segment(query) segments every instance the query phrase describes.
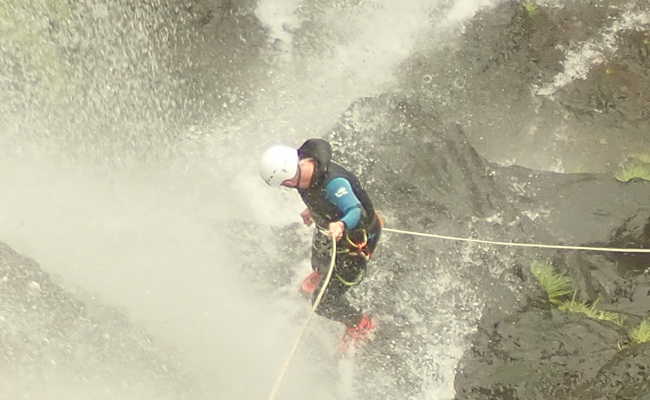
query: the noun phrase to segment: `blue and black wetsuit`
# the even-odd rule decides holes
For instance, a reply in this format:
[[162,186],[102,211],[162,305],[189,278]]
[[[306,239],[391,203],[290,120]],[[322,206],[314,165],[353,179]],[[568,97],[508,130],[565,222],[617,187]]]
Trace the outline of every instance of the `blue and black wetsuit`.
[[[356,176],[341,166],[331,161],[331,146],[327,141],[320,139],[309,139],[298,150],[299,159],[312,158],[316,163],[316,169],[310,187],[298,190],[304,202],[310,210],[315,223],[323,229],[328,229],[329,223],[341,221],[346,225],[344,235],[337,243],[337,254],[334,273],[332,278],[317,310],[320,315],[343,323],[349,327],[357,324],[363,314],[350,305],[344,295],[347,290],[361,281],[365,273],[369,257],[375,249],[381,233],[381,227],[370,198],[360,184]],[[312,268],[326,275],[331,259],[331,239],[315,231],[312,250]],[[320,291],[320,287],[314,292],[314,300]],[[357,245],[365,243],[361,252]]]

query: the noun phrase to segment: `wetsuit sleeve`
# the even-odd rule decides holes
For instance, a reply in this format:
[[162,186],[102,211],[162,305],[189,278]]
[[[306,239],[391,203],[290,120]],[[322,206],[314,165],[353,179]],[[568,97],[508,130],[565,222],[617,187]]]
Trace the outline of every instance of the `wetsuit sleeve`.
[[344,222],[346,229],[353,229],[357,227],[361,218],[362,212],[362,204],[353,191],[349,181],[343,177],[338,177],[329,182],[326,187],[326,198],[338,208],[342,212],[343,216],[340,220]]

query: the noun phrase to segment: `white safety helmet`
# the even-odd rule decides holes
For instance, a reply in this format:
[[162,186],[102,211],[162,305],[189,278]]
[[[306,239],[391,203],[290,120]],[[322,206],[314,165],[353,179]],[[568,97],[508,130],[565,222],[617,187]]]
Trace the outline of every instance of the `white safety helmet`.
[[260,168],[260,173],[263,180],[270,186],[280,186],[282,182],[295,176],[298,170],[298,155],[296,149],[282,145],[275,145],[266,150],[261,159]]

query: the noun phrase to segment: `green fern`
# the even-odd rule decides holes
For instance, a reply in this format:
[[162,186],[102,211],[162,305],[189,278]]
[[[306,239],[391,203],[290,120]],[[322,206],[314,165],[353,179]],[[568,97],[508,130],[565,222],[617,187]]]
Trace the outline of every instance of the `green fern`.
[[560,304],[561,298],[571,293],[572,291],[572,282],[570,278],[563,274],[559,273],[554,270],[553,266],[548,263],[538,261],[534,261],[531,266],[531,270],[548,296],[549,300],[552,304]]
[[622,327],[624,321],[624,317],[618,313],[600,310],[597,307],[598,299],[590,306],[583,302],[575,301],[575,291],[574,296],[570,301],[566,301],[559,305],[558,309],[563,311],[583,314],[590,318],[600,320],[612,322]]

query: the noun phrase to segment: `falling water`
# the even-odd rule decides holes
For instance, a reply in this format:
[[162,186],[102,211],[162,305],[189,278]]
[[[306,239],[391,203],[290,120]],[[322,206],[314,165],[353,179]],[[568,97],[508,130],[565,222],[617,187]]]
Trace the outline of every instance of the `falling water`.
[[[437,43],[462,31],[463,24],[479,10],[499,2],[482,0],[378,0],[244,1],[237,5],[230,1],[185,3],[168,0],[51,2],[46,0],[4,0],[0,5],[0,141],[4,156],[0,161],[0,175],[4,189],[0,201],[0,239],[38,261],[46,272],[58,275],[67,288],[79,287],[97,297],[98,302],[115,306],[170,351],[179,354],[181,367],[197,385],[187,390],[198,398],[262,398],[268,393],[307,307],[290,287],[307,268],[306,259],[291,259],[277,249],[279,231],[298,221],[299,202],[294,193],[270,191],[262,185],[256,174],[257,156],[263,147],[276,141],[296,146],[309,136],[323,136],[354,100],[396,89],[395,72],[423,40]],[[86,398],[122,385],[112,369],[81,388],[71,388],[66,377],[84,367],[84,360],[46,381],[42,379],[43,358],[3,367],[17,371],[21,378],[0,389],[0,399],[29,391],[33,398]],[[337,330],[322,320],[316,346],[302,352],[288,378],[286,392],[297,399],[307,386],[315,400],[351,395],[334,368],[320,368]],[[428,383],[428,398],[453,398],[453,369],[464,348],[462,337],[472,328],[460,323],[452,346],[437,349],[444,372]],[[245,263],[257,254],[272,255],[274,264],[266,265],[253,285]],[[155,383],[143,383],[143,388],[122,392],[131,398],[155,398]],[[274,270],[292,270],[291,283],[274,286]],[[462,290],[461,285],[440,275],[442,291]],[[310,231],[300,226],[297,247],[307,247]],[[551,90],[569,77],[565,71],[546,90]]]

